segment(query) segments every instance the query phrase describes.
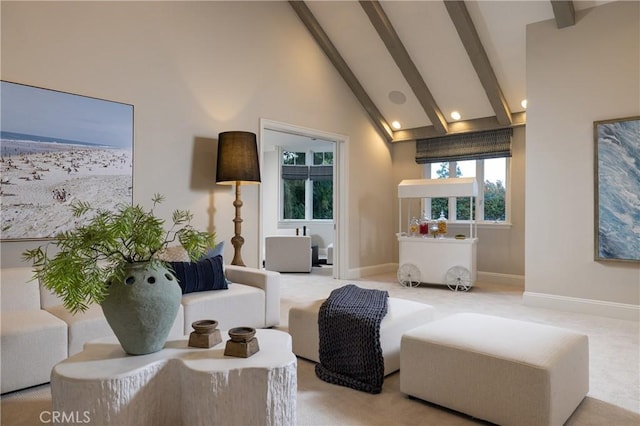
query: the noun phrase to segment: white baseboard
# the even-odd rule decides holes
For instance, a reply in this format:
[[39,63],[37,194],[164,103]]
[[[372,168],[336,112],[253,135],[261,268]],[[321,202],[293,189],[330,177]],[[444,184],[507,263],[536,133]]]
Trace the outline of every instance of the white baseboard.
[[553,309],[602,316],[619,319],[636,321],[640,321],[640,306],[635,305],[604,301],[563,296],[525,291],[523,295],[523,304],[528,306]]
[[506,274],[489,272],[485,272],[477,271],[477,281],[499,284],[516,286],[524,288],[525,279],[523,275]]
[[398,263],[386,263],[388,264],[383,264],[365,267],[353,269],[348,270],[346,279],[355,279],[373,275],[383,274],[392,272],[395,273],[398,268]]

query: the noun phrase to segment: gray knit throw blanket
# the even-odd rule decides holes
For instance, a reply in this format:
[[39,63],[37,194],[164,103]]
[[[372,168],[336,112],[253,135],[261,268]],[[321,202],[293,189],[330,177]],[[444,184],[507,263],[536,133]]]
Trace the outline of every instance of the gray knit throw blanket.
[[387,312],[388,291],[365,289],[350,284],[332,291],[330,295],[320,307],[318,316],[319,338],[319,355],[320,363],[315,366],[316,376],[327,382],[375,394],[381,393],[384,376],[384,362],[380,340],[380,324]]

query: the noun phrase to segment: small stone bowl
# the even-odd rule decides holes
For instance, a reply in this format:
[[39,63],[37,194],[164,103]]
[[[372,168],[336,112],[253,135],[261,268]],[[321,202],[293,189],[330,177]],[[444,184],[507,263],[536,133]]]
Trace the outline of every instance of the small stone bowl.
[[231,341],[236,342],[247,342],[253,338],[256,332],[255,328],[247,327],[237,327],[229,330],[228,333]]
[[209,334],[213,332],[217,328],[218,322],[215,320],[210,320],[206,319],[204,320],[199,320],[192,323],[192,327],[197,334]]

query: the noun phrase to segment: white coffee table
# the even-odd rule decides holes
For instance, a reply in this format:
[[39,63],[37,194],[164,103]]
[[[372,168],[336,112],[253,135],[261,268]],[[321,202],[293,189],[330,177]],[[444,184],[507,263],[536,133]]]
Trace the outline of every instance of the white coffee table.
[[296,425],[297,360],[292,352],[291,335],[280,331],[259,329],[255,332],[261,350],[247,359],[223,356],[228,334],[222,331],[222,343],[208,349],[188,347],[188,336],[167,342],[164,349],[152,354],[137,356],[127,355],[115,339],[104,339],[87,343],[83,351],[57,364],[52,370],[51,383],[53,410],[60,413],[72,422],[84,419],[92,425],[257,425]]

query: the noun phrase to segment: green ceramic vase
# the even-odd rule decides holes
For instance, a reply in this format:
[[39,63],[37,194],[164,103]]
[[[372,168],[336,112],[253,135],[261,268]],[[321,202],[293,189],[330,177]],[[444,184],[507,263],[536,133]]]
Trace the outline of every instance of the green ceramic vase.
[[101,304],[105,317],[126,353],[133,355],[141,355],[156,352],[163,348],[174,322],[180,306],[182,293],[176,278],[165,268],[160,265],[152,266],[150,262],[133,263],[127,266],[123,281],[111,280],[108,286],[108,295]]

